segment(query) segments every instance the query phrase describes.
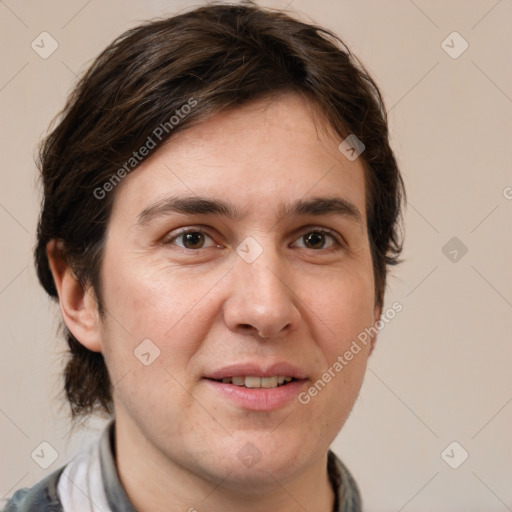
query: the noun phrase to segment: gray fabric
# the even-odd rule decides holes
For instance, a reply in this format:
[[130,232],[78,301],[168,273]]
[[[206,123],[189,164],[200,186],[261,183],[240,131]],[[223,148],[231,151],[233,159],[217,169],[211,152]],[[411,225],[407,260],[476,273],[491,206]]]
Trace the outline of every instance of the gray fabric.
[[336,454],[329,449],[328,460],[328,471],[330,480],[336,495],[333,512],[362,512],[362,502],[359,489],[355,480],[348,469],[336,455]]
[[[15,492],[3,512],[64,512],[57,490],[59,478],[66,466],[63,466],[30,488],[21,489]],[[111,510],[106,512],[137,512],[129,500],[120,482],[115,463],[115,457],[114,422],[112,421],[104,430],[99,441],[99,450],[102,476],[107,500]],[[347,468],[333,452],[329,450],[328,459],[328,465],[329,477],[336,496],[333,512],[361,512],[361,499],[358,486]],[[78,509],[72,512],[83,512]]]
[[30,488],[24,488],[16,491],[7,504],[3,512],[34,512],[38,511],[51,512],[62,512],[62,508],[57,491],[57,483],[61,473],[65,469],[62,467],[57,470],[46,477]]
[[100,443],[100,455],[101,465],[105,488],[108,502],[112,512],[137,512],[129,500],[120,481],[115,463],[115,437],[114,422],[113,420],[103,433]]

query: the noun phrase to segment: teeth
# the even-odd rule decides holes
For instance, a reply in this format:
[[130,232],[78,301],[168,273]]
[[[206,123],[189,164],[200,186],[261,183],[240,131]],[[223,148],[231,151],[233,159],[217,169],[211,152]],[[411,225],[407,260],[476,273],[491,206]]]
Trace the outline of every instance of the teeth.
[[261,380],[263,380],[259,377],[246,376],[245,379],[245,387],[252,388],[258,388],[262,387],[261,384]]
[[277,387],[278,383],[278,378],[279,377],[276,376],[272,377],[267,377],[261,378],[261,387],[266,388],[272,388]]
[[231,383],[238,386],[244,386],[248,388],[274,388],[290,382],[294,379],[292,377],[284,376],[261,377],[251,376],[235,376],[231,378],[227,377],[222,379],[222,383]]

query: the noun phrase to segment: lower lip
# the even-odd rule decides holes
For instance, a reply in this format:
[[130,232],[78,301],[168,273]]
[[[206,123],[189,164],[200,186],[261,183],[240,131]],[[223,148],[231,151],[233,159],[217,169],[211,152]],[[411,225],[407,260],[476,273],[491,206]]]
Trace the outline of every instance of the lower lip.
[[272,388],[247,388],[243,386],[238,386],[207,379],[205,379],[208,385],[216,392],[231,400],[237,405],[245,409],[256,411],[270,411],[279,409],[292,402],[306,385],[307,379],[293,381],[285,385]]

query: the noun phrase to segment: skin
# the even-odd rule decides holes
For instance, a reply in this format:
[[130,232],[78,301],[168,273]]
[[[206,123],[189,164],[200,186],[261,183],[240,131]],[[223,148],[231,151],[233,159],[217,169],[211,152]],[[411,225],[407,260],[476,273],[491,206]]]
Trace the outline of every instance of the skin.
[[[56,241],[49,244],[48,252],[59,295],[62,315],[70,331],[90,350],[103,352],[112,382],[116,421],[116,461],[121,480],[131,501],[139,511],[195,510],[222,511],[301,510],[332,511],[334,496],[326,472],[329,446],[347,419],[358,395],[375,338],[365,347],[305,406],[295,399],[276,411],[246,411],[211,389],[203,377],[207,373],[233,363],[255,361],[264,365],[284,360],[306,371],[305,391],[347,350],[359,333],[377,321],[381,312],[375,305],[374,280],[366,222],[364,169],[360,158],[351,162],[337,150],[341,139],[330,132],[324,120],[299,95],[287,94],[271,101],[257,101],[219,115],[177,134],[117,186],[113,211],[109,222],[101,275],[104,316],[99,316],[93,290],[81,287],[60,255]],[[170,195],[199,195],[232,202],[244,216],[233,220],[219,215],[167,213],[141,225],[136,219],[149,205]],[[280,204],[321,196],[344,198],[359,211],[362,223],[344,214],[281,216]],[[146,367],[133,354],[137,346],[148,337],[160,349],[160,356]],[[259,243],[263,252],[253,263],[246,263],[235,250],[248,235]],[[258,448],[262,457],[252,468],[243,466],[236,454],[248,441]],[[334,233],[309,244],[307,236],[320,228],[330,228]],[[191,241],[177,235],[178,227],[202,232]]]

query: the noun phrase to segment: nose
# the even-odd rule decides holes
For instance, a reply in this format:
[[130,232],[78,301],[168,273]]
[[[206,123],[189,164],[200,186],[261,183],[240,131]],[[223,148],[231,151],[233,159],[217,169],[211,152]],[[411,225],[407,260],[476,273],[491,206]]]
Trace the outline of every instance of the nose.
[[234,271],[231,276],[229,295],[224,304],[224,321],[230,330],[239,334],[256,334],[263,338],[276,338],[297,329],[300,321],[300,313],[297,306],[299,300],[293,289],[293,284],[288,273],[284,271],[284,265],[280,264],[277,257],[267,254],[271,252],[268,248],[255,262],[248,263],[240,259],[236,262]]

